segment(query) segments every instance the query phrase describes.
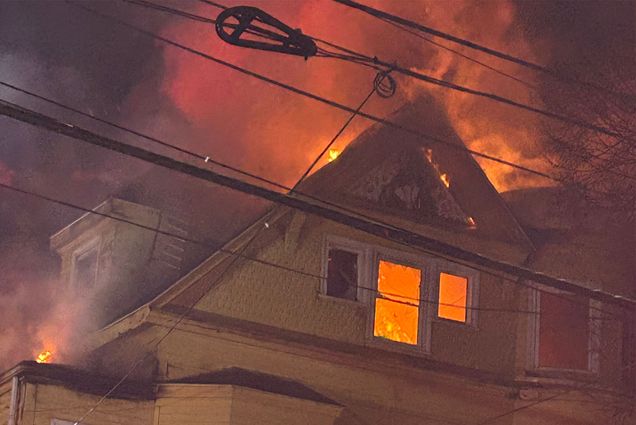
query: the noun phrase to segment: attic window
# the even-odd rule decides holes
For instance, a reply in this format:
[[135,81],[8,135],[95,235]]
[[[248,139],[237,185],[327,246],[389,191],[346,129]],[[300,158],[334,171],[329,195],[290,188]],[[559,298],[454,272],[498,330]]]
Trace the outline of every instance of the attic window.
[[448,273],[440,273],[439,282],[438,311],[438,317],[449,320],[465,323],[468,319],[467,310],[469,283],[469,278]]
[[422,270],[415,268],[383,260],[379,260],[377,290],[375,298],[374,336],[410,345],[417,345],[420,309],[420,284],[422,280]]
[[326,289],[325,291],[326,295],[344,299],[357,300],[358,278],[358,254],[347,250],[336,248],[329,248],[328,255]]

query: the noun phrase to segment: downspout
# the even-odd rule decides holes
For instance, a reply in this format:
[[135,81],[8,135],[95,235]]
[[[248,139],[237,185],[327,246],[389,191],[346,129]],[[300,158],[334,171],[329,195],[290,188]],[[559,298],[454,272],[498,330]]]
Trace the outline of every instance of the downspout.
[[12,379],[11,399],[9,407],[9,412],[8,425],[17,425],[18,410],[19,394],[19,377],[15,375]]

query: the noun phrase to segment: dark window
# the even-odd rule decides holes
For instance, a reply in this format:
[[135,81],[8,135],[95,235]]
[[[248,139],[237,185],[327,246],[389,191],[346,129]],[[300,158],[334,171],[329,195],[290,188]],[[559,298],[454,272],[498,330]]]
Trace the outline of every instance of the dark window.
[[583,298],[571,295],[554,294],[542,292],[540,296],[539,339],[539,367],[578,370],[589,370],[589,301]]
[[75,264],[75,285],[79,288],[88,288],[94,286],[97,274],[97,249],[92,249],[76,257]]
[[327,284],[326,291],[326,295],[352,300],[357,300],[358,264],[358,254],[340,249],[329,249],[328,256]]

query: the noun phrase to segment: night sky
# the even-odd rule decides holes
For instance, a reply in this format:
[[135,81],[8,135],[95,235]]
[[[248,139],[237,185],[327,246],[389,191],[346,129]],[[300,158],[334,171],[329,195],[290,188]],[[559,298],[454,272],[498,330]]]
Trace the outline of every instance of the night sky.
[[[182,53],[60,1],[4,1],[0,3],[0,79],[106,119],[139,130],[287,184],[292,184],[348,116]],[[268,206],[262,202],[208,185],[0,117],[0,182],[91,208],[113,194],[168,209],[188,208],[202,239],[223,240],[247,224]],[[569,2],[545,1],[487,2],[406,2],[400,5],[377,1],[368,4],[585,78],[602,75],[607,54],[634,61],[635,2]],[[49,252],[48,237],[82,213],[0,189],[0,366],[7,366],[37,349],[37,324],[52,314],[52,295],[56,286],[57,258]],[[495,86],[497,80],[480,70],[473,80],[463,78],[472,70],[455,58],[449,63],[436,49],[369,17],[327,1],[274,1],[251,2],[307,32],[388,59],[396,57],[400,64],[441,73],[442,77],[491,91],[501,88],[506,94],[527,101],[551,101],[545,92],[529,94],[509,83]],[[326,60],[290,58],[223,45],[211,27],[118,1],[93,1],[87,5],[276,78],[355,106],[369,89],[373,76],[367,70]],[[509,145],[494,153],[501,155],[517,152],[513,159],[541,168],[541,140],[533,128],[536,119],[513,115],[517,124],[511,125],[511,112],[485,104],[449,104],[449,114],[460,116],[483,105],[490,126],[503,135],[508,129],[522,145]],[[0,97],[129,142],[140,143],[137,139],[0,86]],[[382,104],[378,99],[369,105],[368,112],[385,115],[412,97],[412,93],[423,88],[398,79],[398,95]],[[164,3],[213,18],[219,11],[193,0]],[[543,86],[542,78],[504,63],[501,67]],[[343,138],[346,143],[370,123],[358,119]],[[524,187],[524,179],[511,174],[498,188]],[[477,122],[466,132],[475,131],[475,147],[488,148],[479,141],[483,122]]]

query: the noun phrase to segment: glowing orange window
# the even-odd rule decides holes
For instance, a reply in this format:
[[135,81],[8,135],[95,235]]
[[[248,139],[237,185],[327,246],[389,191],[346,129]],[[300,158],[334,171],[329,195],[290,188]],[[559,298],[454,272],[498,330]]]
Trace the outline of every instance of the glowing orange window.
[[406,266],[385,261],[380,261],[378,269],[378,290],[375,301],[374,336],[416,346],[418,342],[418,330],[420,299],[421,270]]
[[468,279],[465,277],[444,273],[440,273],[439,288],[438,313],[438,317],[451,320],[465,323],[467,320],[467,307],[468,285]]

